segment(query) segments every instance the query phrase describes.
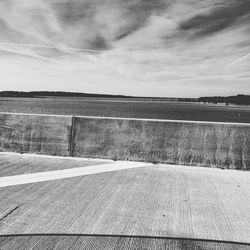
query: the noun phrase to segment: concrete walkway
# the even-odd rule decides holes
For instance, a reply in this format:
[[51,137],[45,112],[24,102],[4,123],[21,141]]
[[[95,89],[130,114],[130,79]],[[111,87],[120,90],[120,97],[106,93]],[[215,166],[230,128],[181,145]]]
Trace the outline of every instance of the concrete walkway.
[[[126,235],[172,237],[177,237],[246,242],[250,243],[250,172],[192,167],[174,166],[161,164],[155,165],[140,163],[125,163],[80,159],[70,159],[34,156],[0,154],[0,173],[1,177],[0,181],[5,180],[6,186],[0,188],[0,234],[23,234],[54,233]],[[25,180],[26,184],[12,186],[13,180],[10,176],[12,172]],[[46,181],[39,179],[42,164],[46,170]],[[100,166],[90,165],[85,162],[90,162]],[[28,180],[27,176],[34,178]],[[71,177],[79,172],[76,177]],[[52,166],[51,172],[48,166]],[[92,168],[92,174],[88,174]]]

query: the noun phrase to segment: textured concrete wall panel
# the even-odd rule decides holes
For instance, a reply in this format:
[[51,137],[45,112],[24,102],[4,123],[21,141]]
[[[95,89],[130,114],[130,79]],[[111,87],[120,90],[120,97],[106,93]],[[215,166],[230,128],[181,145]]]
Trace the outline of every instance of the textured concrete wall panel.
[[160,162],[175,164],[238,169],[250,169],[250,126],[247,124],[231,124],[184,122],[137,120],[98,118],[75,117],[74,124],[74,131],[73,146],[74,156],[81,157],[92,157],[139,161]]
[[3,151],[47,154],[52,155],[69,156],[70,152],[71,126],[72,118],[65,116],[57,116],[35,115],[9,114],[0,114],[0,150]]
[[193,122],[118,119],[81,117],[60,116],[38,115],[10,114],[0,114],[0,151],[36,153],[54,155],[99,158],[106,158],[110,159],[155,162],[160,162],[174,164],[241,169],[250,169],[250,125],[246,124],[201,123]]

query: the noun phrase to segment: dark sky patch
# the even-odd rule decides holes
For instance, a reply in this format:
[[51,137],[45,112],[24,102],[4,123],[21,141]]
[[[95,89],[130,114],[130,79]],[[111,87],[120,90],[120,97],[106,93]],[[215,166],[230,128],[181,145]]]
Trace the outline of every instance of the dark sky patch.
[[[102,8],[107,8],[119,12],[117,19],[118,20],[114,20],[118,26],[122,23],[119,30],[118,28],[114,33],[112,37],[105,37],[106,40],[109,39],[119,40],[131,34],[141,28],[145,26],[149,17],[154,14],[158,15],[165,11],[166,9],[172,1],[170,0],[104,0],[99,2],[91,0],[71,0],[73,1],[65,0],[59,1],[51,0],[50,3],[54,10],[57,14],[62,26],[68,27],[78,25],[78,27],[85,26],[89,26],[92,33],[98,33],[103,32],[102,27],[105,27],[105,19],[102,24],[100,19],[99,21],[100,23],[96,23],[95,15]],[[100,45],[100,40],[98,43],[95,37],[93,44],[96,42]],[[102,45],[97,47],[103,47]],[[78,30],[81,32],[81,29]]]
[[135,0],[137,1],[129,0],[131,1],[127,1],[125,8],[125,13],[127,16],[131,21],[129,27],[126,32],[122,35],[121,36],[122,38],[136,31],[147,23],[148,19],[151,15],[160,15],[165,12],[167,8],[171,5],[172,0]]
[[89,47],[97,50],[106,50],[110,48],[110,46],[108,42],[102,35],[98,34],[89,42]]
[[180,30],[185,31],[191,31],[195,37],[201,37],[209,35],[220,31],[233,25],[238,21],[243,20],[241,19],[250,14],[250,0],[244,0],[242,1],[236,1],[232,4],[226,4],[226,5],[213,8],[210,12],[204,15],[198,15],[188,20],[180,25]]
[[57,14],[58,18],[66,25],[73,25],[78,22],[84,21],[84,19],[91,19],[93,18],[94,10],[95,5],[89,1],[63,1],[59,2],[57,1],[52,4],[53,8]]

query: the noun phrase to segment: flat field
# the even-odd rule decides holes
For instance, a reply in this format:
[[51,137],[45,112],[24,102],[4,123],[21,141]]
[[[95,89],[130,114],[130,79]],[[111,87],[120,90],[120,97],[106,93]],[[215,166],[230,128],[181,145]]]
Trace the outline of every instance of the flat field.
[[87,98],[35,98],[2,98],[0,100],[0,112],[32,113],[43,114],[71,115],[92,116],[120,117],[135,118],[158,119],[188,120],[201,121],[229,122],[250,123],[250,106],[240,106],[232,105],[226,106],[222,104],[213,105],[215,104],[192,103],[161,101],[143,100],[119,99]]

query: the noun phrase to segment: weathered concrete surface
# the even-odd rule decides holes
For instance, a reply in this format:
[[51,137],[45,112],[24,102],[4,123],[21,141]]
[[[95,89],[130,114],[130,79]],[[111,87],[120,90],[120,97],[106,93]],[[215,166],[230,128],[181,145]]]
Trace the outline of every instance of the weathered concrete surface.
[[192,165],[211,167],[219,167],[237,169],[250,169],[250,124],[205,123],[199,122],[157,121],[129,119],[118,119],[75,117],[74,122],[73,153],[76,157],[92,157],[117,159],[137,161],[160,162],[174,164]]
[[88,117],[55,116],[51,115],[33,115],[0,113],[0,151],[47,154],[51,155],[85,157],[136,161],[155,162],[196,166],[215,167],[235,169],[250,169],[250,124],[216,123],[157,120],[114,118]]
[[[245,171],[227,170],[194,167],[176,166],[161,164],[154,166],[128,169],[50,181],[4,187],[0,188],[0,234],[37,234],[41,233],[84,234],[130,235],[164,237],[176,237],[244,242],[250,243],[250,215],[249,211],[250,203],[250,172]],[[29,173],[30,169],[41,169],[40,162],[34,161],[33,157],[25,159],[34,167],[26,170],[25,174]],[[10,162],[18,169],[23,169],[24,162],[20,161],[17,156],[15,163],[11,157]],[[55,159],[55,165],[61,165],[61,169],[73,162],[63,162]],[[85,166],[86,160],[82,158],[82,163],[87,169],[93,166]],[[7,158],[1,164],[4,168],[8,163]],[[50,165],[45,156],[42,156],[44,163]],[[10,173],[14,170],[7,167]],[[82,164],[80,158],[77,165]]]
[[120,250],[124,249],[129,250],[165,250],[169,249],[176,250],[249,250],[250,244],[214,241],[207,241],[191,239],[170,238],[158,237],[141,237],[102,235],[69,235],[24,235],[0,236],[0,244],[1,250],[17,249],[30,250],[45,250],[43,249],[52,250],[70,250],[74,249],[109,250]]
[[[53,180],[57,180],[88,175],[102,173],[117,171],[142,167],[150,166],[153,165],[148,163],[142,162],[141,163],[135,162],[131,162],[125,161],[121,162],[117,162],[112,161],[111,163],[107,164],[106,162],[102,164],[98,164],[98,161],[96,165],[92,166],[91,165],[87,167],[83,165],[82,167],[75,168],[71,168],[55,170],[43,171],[34,173],[30,173],[18,175],[4,176],[2,177],[0,176],[0,188],[5,187],[21,185],[34,183],[41,182],[45,182]],[[0,173],[1,175],[1,166],[0,168]],[[71,158],[74,159],[76,158]]]
[[[9,153],[5,152],[0,152],[0,179],[1,181],[1,177],[14,176],[29,174],[44,172],[51,171],[68,169],[72,169],[72,168],[76,170],[85,167],[94,166],[98,166],[100,165],[113,163],[113,161],[105,160],[77,158],[69,157],[60,157],[44,155],[26,154]],[[0,186],[2,184],[0,180]]]
[[53,155],[66,156],[70,156],[70,150],[71,130],[72,118],[68,116],[61,116],[39,115],[15,114],[0,113],[0,151],[21,152],[36,153]]

